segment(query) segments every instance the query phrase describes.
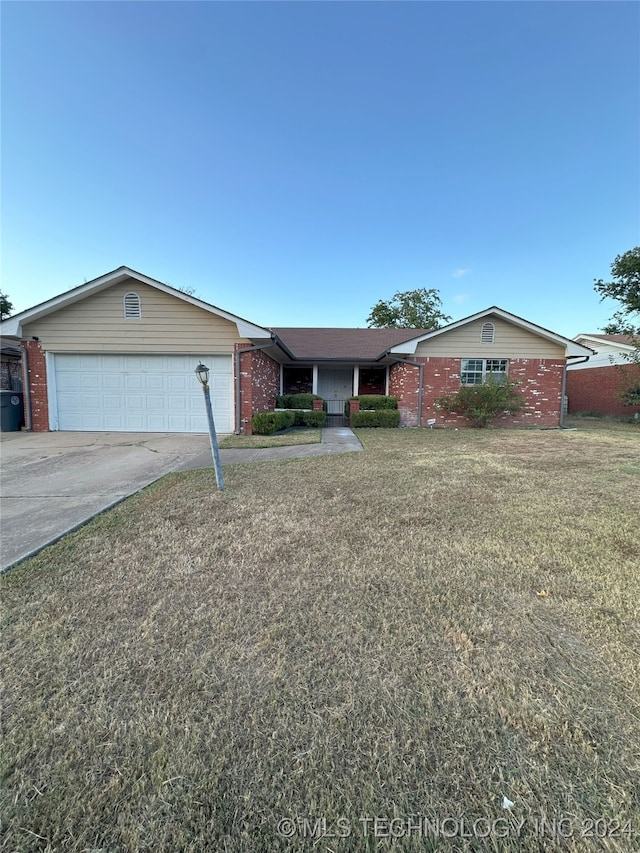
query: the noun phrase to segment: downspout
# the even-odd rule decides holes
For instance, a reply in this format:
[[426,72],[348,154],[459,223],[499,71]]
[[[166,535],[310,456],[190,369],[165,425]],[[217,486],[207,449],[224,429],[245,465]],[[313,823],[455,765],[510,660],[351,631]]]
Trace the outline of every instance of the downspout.
[[236,356],[236,374],[235,378],[236,384],[236,393],[235,397],[236,401],[236,428],[235,430],[236,434],[240,434],[242,425],[241,420],[241,385],[240,362],[241,355],[245,353],[251,352],[259,350],[264,350],[275,345],[274,340],[269,343],[264,345],[255,345],[237,350],[235,354]]
[[21,348],[23,352],[23,361],[22,365],[23,369],[23,397],[25,404],[24,408],[25,420],[25,427],[27,431],[32,431],[32,412],[29,373],[28,349],[21,341]]
[[564,428],[564,405],[566,388],[567,374],[567,365],[565,359],[565,365],[564,363],[563,370],[561,388],[561,393],[559,426],[560,430]]
[[[560,410],[559,429],[565,429],[564,422],[564,401],[566,392],[567,372],[567,368],[568,366],[565,359],[565,363],[563,370],[561,393],[561,403]],[[579,364],[587,362],[591,356],[585,356],[579,361],[572,362],[572,364]]]
[[419,367],[419,378],[418,401],[418,426],[422,427],[423,390],[423,378],[424,364],[406,359],[402,359],[394,357],[395,362],[408,364],[409,365]]

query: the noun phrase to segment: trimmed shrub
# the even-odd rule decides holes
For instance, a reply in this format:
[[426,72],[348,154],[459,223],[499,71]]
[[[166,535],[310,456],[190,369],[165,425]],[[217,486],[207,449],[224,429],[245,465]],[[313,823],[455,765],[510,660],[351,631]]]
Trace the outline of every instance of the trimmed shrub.
[[289,411],[277,412],[269,411],[255,414],[252,418],[252,433],[260,435],[269,435],[274,433],[279,430],[285,429],[294,426],[296,418],[294,413]]
[[[313,400],[323,399],[320,396],[312,394],[288,394],[286,395],[281,395],[276,398],[276,408],[291,409],[313,409]],[[326,410],[326,403],[323,404]]]
[[350,397],[345,403],[345,416],[349,416],[350,410],[349,403],[352,399],[360,401],[360,410],[397,410],[397,397],[381,395],[359,395]]
[[372,428],[374,427],[391,428],[396,428],[400,426],[400,412],[396,409],[383,408],[376,411],[366,411],[361,410],[352,414],[350,421],[350,427]]
[[517,384],[508,382],[502,383],[491,380],[483,384],[466,386],[462,386],[457,393],[437,398],[434,402],[437,409],[460,415],[468,419],[473,427],[480,428],[485,428],[502,414],[515,414],[525,409],[525,400],[516,390]]
[[296,415],[301,415],[302,424],[305,426],[317,428],[324,426],[327,416],[326,412],[322,411],[305,411],[303,412],[296,412]]

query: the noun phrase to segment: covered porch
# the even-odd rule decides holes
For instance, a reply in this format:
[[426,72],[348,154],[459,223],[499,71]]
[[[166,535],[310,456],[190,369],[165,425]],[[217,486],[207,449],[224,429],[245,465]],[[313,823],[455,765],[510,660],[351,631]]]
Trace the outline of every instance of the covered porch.
[[327,426],[347,426],[348,420],[345,416],[345,404],[350,397],[363,394],[382,395],[388,394],[389,380],[388,365],[351,364],[347,362],[324,364],[318,363],[303,365],[283,365],[281,372],[281,394],[310,393],[316,394],[327,401]]

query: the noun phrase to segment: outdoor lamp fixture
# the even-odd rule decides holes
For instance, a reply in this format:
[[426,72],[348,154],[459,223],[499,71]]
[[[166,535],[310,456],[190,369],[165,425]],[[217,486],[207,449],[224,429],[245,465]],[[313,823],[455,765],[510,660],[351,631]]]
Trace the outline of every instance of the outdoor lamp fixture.
[[224,484],[216,433],[211,402],[209,384],[209,368],[200,362],[194,371],[202,386],[204,395],[208,421],[211,446],[215,470],[216,479],[218,490],[222,491],[224,488]]
[[208,367],[201,363],[199,363],[195,370],[196,375],[203,388],[208,388],[209,371],[210,372]]

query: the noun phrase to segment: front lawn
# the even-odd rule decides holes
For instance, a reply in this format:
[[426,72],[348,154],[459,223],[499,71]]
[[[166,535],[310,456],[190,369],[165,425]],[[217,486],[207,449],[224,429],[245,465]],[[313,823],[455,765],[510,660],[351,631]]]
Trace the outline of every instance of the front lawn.
[[361,430],[365,452],[225,467],[226,492],[216,493],[213,470],[170,475],[2,578],[4,686],[2,796],[3,848],[8,851],[118,851],[270,853],[274,851],[637,851],[640,847],[640,434],[633,429],[583,431]]
[[304,428],[294,428],[272,435],[231,435],[224,438],[219,442],[220,449],[253,449],[312,444],[321,442],[322,429]]

